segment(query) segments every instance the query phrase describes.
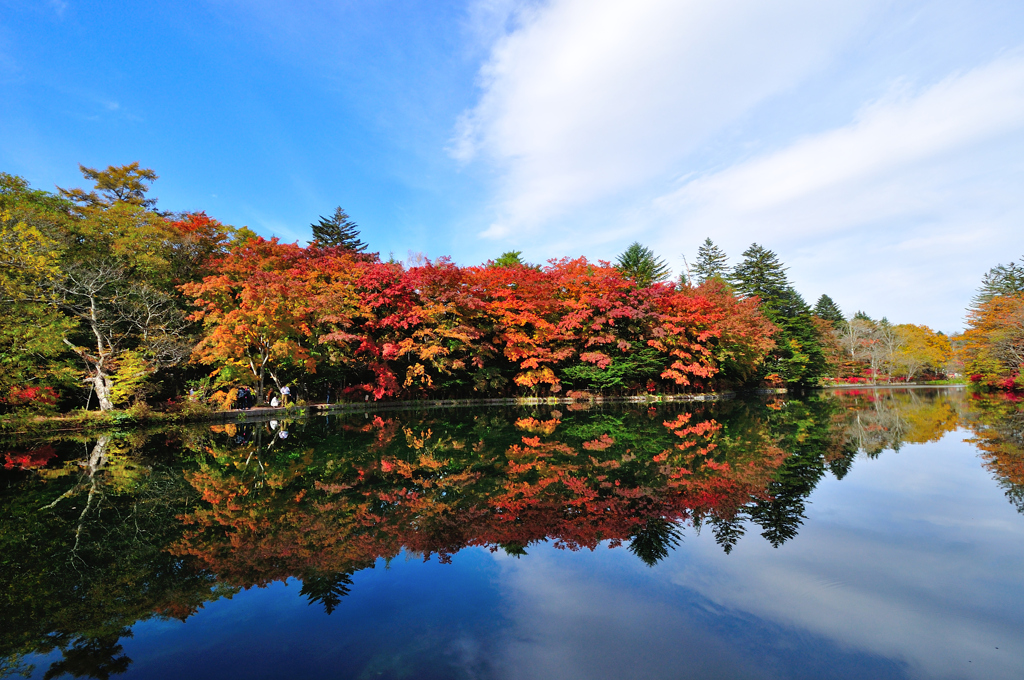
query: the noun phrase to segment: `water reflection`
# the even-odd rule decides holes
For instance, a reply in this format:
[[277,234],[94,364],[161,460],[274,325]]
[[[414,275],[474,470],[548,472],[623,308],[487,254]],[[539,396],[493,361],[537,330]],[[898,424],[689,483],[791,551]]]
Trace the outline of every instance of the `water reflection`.
[[205,604],[243,589],[297,577],[302,597],[329,614],[344,606],[356,573],[403,553],[446,562],[469,545],[523,559],[543,540],[570,550],[623,546],[648,566],[663,560],[692,532],[710,531],[726,555],[752,530],[776,548],[795,537],[806,519],[806,500],[827,474],[843,480],[860,452],[871,456],[912,443],[933,441],[960,425],[970,427],[990,469],[1020,508],[1021,422],[1015,403],[964,399],[960,390],[871,390],[689,407],[401,412],[150,432],[114,433],[79,441],[44,442],[6,452],[0,549],[4,562],[0,675],[14,673],[30,654],[60,653],[45,676],[110,677],[131,664],[121,645],[134,623],[155,617],[187,619]]

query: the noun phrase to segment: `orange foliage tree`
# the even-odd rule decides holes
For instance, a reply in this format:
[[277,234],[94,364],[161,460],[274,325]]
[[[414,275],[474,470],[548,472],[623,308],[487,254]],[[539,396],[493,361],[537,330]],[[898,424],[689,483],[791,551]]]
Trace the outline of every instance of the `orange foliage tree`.
[[195,351],[198,360],[215,365],[230,379],[239,374],[231,368],[246,366],[261,387],[264,373],[280,383],[280,368],[309,373],[322,369],[341,375],[346,394],[376,399],[443,393],[500,394],[517,388],[561,393],[563,381],[623,390],[702,389],[717,377],[738,382],[750,379],[772,346],[773,325],[761,316],[755,300],[740,300],[718,282],[691,289],[662,283],[640,288],[606,262],[594,264],[584,258],[556,260],[541,268],[522,265],[461,267],[444,258],[410,267],[341,249],[297,246],[255,238],[233,249],[202,282],[181,286],[200,308],[193,317],[205,321],[208,335]]

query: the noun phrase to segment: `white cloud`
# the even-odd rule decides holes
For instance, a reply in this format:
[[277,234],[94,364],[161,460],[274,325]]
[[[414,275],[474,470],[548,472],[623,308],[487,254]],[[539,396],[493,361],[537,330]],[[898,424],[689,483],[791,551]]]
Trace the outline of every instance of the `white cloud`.
[[[868,221],[934,209],[935,202],[951,195],[946,191],[977,171],[977,167],[954,175],[934,171],[941,166],[962,164],[964,151],[975,152],[983,143],[1024,128],[1024,58],[1004,58],[965,74],[957,74],[918,94],[903,93],[867,106],[852,124],[826,133],[807,137],[780,151],[742,163],[721,172],[690,181],[679,190],[659,201],[667,210],[696,209],[704,212],[698,219],[714,218],[716,227],[728,229],[760,218],[785,212],[787,218],[793,218],[794,206],[800,209],[799,227],[791,226],[783,232],[788,238],[820,234],[822,230],[838,230]],[[835,210],[835,200],[843,201],[842,210]]]
[[[490,0],[479,4],[489,27],[514,25],[497,41],[480,73],[481,96],[476,106],[461,115],[450,151],[456,158],[486,166],[495,182],[483,237],[507,240],[535,259],[579,254],[610,259],[631,240],[642,240],[678,266],[709,235],[735,258],[754,240],[776,251],[791,268],[791,279],[811,301],[827,292],[850,314],[856,309],[954,332],[962,328],[964,309],[985,270],[1024,254],[1024,63],[1020,48],[999,51],[982,39],[1008,10],[998,5],[979,7],[975,29],[957,32],[964,19],[950,7],[913,3],[720,2],[653,0],[627,4],[604,0],[553,0],[545,5]],[[957,54],[962,67],[954,72],[946,53]],[[942,63],[944,75],[927,65]]]
[[694,0],[646,0],[624,4],[613,0],[556,0],[543,7],[519,12],[519,28],[498,40],[481,72],[482,95],[477,106],[460,117],[452,154],[465,161],[481,157],[497,165],[502,176],[496,197],[497,222],[487,232],[495,237],[526,227],[536,230],[555,217],[662,177],[704,141],[770,97],[790,88],[828,63],[879,3],[824,3],[808,0],[768,3],[745,0],[711,3]]
[[1024,145],[1024,57],[1012,54],[968,72],[954,74],[933,86],[915,91],[905,88],[864,108],[848,126],[805,137],[781,149],[690,180],[654,202],[662,225],[658,245],[670,251],[690,251],[707,234],[736,254],[753,239],[789,256],[799,289],[826,291],[848,307],[936,325],[948,331],[957,329],[972,289],[988,267],[1024,252],[1024,237],[1018,228],[1024,218],[1024,199],[1019,189],[1024,178],[1024,165],[1019,161]]

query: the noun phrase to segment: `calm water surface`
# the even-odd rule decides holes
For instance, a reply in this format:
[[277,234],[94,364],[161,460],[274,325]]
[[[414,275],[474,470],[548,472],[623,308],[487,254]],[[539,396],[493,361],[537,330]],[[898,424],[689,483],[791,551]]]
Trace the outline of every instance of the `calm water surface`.
[[3,443],[0,530],[0,677],[283,678],[1024,678],[1024,415],[1013,400],[971,398],[962,390],[878,390],[715,404],[388,412],[252,425],[113,432],[89,438]]

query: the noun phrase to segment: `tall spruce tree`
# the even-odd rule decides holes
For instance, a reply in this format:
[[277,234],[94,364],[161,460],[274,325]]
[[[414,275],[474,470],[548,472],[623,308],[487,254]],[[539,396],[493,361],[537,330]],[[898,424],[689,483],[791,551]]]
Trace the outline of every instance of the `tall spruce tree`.
[[638,242],[634,242],[617,259],[616,267],[639,287],[644,288],[658,282],[664,281],[668,278],[671,271],[669,266],[661,259],[657,257],[650,249],[645,247]]
[[1007,265],[999,264],[988,271],[982,278],[982,283],[972,301],[971,306],[976,309],[995,297],[1003,295],[1016,295],[1024,293],[1024,267],[1012,262]]
[[823,294],[818,300],[813,310],[814,314],[820,318],[830,322],[836,327],[845,322],[845,318],[842,313],[838,305],[827,295]]
[[342,208],[338,207],[331,218],[320,217],[320,222],[311,224],[314,240],[317,244],[324,247],[341,247],[356,252],[366,251],[367,245],[360,240],[357,225]]
[[729,273],[728,260],[726,253],[713,243],[710,238],[706,238],[699,248],[696,262],[692,268],[699,284],[704,282],[711,278],[716,278],[726,279]]
[[791,288],[786,272],[788,268],[783,266],[774,252],[754,243],[742,255],[743,259],[734,269],[730,278],[741,295],[748,297],[756,296],[760,298],[763,304],[772,305],[783,298]]
[[785,268],[775,253],[755,243],[743,253],[743,260],[734,269],[731,278],[738,293],[744,297],[760,297],[762,312],[780,328],[775,337],[776,348],[765,364],[765,375],[776,373],[788,384],[799,386],[813,385],[829,369],[810,308],[799,293],[790,285]]

